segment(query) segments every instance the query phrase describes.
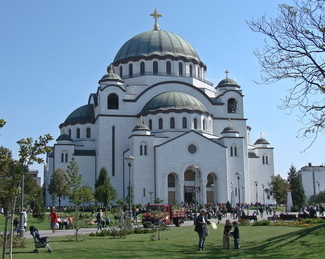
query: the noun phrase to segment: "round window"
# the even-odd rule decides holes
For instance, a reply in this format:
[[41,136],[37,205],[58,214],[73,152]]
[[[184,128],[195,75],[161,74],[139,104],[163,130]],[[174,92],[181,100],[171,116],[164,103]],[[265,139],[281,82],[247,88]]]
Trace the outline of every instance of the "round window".
[[192,144],[191,143],[188,147],[188,152],[192,154],[196,153],[197,152],[197,148],[196,145]]

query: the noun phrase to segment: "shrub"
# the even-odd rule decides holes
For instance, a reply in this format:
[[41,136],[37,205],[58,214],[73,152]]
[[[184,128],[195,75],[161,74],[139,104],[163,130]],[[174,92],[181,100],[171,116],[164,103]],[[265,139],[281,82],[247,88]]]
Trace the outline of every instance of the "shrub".
[[261,220],[259,221],[254,221],[253,226],[267,226],[271,224],[272,223],[268,220]]

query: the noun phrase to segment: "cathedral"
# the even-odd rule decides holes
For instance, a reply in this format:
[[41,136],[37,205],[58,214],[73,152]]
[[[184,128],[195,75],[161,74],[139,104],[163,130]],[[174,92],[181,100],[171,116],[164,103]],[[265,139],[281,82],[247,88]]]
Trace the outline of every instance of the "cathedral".
[[[159,29],[158,19],[161,15],[156,10],[152,15],[155,22],[153,30],[146,31],[136,35],[124,43],[107,69],[107,73],[98,81],[98,85],[89,96],[87,103],[71,112],[59,126],[60,134],[53,147],[53,152],[48,155],[45,170],[46,206],[53,206],[53,201],[48,192],[48,186],[53,172],[60,168],[66,170],[73,156],[76,160],[83,183],[94,189],[101,168],[106,167],[112,185],[117,192],[118,199],[125,199],[128,194],[128,186],[133,190],[133,203],[140,204],[153,203],[157,197],[165,203],[191,203],[196,196],[199,203],[256,203],[274,203],[268,192],[268,184],[274,174],[273,146],[262,136],[253,143],[250,138],[251,127],[245,124],[243,90],[239,84],[230,78],[227,71],[224,79],[215,84],[206,80],[206,66],[190,43],[177,34]],[[69,205],[69,200],[65,199],[61,205]]]

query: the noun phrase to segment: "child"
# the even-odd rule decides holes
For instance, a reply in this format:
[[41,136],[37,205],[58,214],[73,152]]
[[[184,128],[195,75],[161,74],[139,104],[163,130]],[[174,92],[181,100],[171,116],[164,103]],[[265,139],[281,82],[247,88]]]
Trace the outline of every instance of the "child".
[[231,233],[234,239],[234,245],[235,249],[240,249],[239,240],[239,229],[237,225],[237,221],[234,221],[233,223],[234,231],[232,232]]
[[230,223],[230,220],[226,220],[226,223],[224,227],[223,238],[223,249],[229,249],[229,234],[232,227]]

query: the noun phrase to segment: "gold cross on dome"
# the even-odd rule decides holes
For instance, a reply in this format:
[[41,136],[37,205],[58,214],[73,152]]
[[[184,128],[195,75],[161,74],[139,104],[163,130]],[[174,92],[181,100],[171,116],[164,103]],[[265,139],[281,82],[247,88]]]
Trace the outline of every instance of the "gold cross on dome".
[[155,20],[154,30],[159,30],[159,26],[157,22],[159,17],[162,17],[162,15],[158,13],[159,12],[155,9],[154,13],[150,14],[150,16],[153,16]]
[[227,70],[225,71],[226,75],[226,79],[228,79],[228,77],[229,71]]
[[110,64],[109,68],[110,66],[110,73],[114,73],[114,68],[113,64]]
[[263,132],[260,132],[260,138],[263,138]]

